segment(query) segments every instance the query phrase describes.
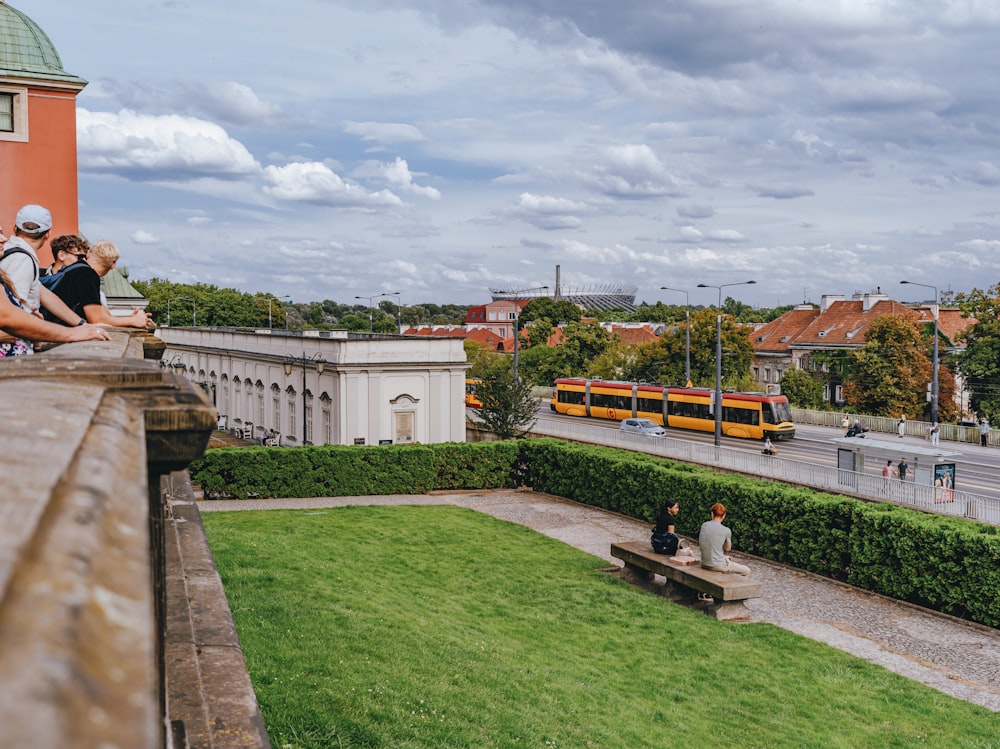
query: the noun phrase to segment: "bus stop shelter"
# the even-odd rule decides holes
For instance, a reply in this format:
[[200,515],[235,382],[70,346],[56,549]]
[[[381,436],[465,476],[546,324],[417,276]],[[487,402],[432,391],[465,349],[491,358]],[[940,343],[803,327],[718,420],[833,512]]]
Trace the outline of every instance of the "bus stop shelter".
[[866,464],[872,463],[878,472],[891,459],[895,468],[904,457],[909,465],[907,480],[912,476],[913,484],[937,487],[944,491],[954,491],[956,482],[955,461],[962,453],[936,446],[915,445],[907,442],[895,442],[871,439],[866,437],[842,437],[831,440],[838,446],[837,464],[839,469],[860,474],[866,473]]

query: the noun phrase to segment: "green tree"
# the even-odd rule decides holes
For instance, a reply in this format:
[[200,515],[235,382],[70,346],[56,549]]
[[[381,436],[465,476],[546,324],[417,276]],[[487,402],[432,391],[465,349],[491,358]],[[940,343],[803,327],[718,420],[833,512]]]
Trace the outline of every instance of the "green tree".
[[486,368],[481,377],[481,382],[478,388],[478,396],[482,404],[478,417],[486,427],[500,439],[509,439],[522,436],[533,426],[537,417],[538,401],[533,397],[530,383],[524,378],[515,379],[511,363],[505,360]]
[[866,345],[851,354],[851,371],[845,381],[843,390],[846,403],[855,411],[874,415],[895,416],[905,413],[911,418],[924,415],[926,408],[925,396],[927,383],[931,381],[931,363],[918,325],[913,321],[898,315],[883,315],[874,319],[868,329]]
[[824,405],[824,383],[817,373],[809,372],[795,367],[785,371],[781,380],[781,391],[788,399],[791,405],[805,409],[821,409]]
[[575,304],[565,300],[557,301],[549,297],[539,297],[530,301],[521,311],[518,318],[521,326],[535,320],[544,319],[548,320],[550,325],[555,324],[573,322],[579,322],[581,318],[581,309]]
[[962,374],[966,387],[970,392],[969,407],[979,416],[994,422],[1000,417],[1000,283],[984,291],[974,288],[970,293],[957,295],[957,303],[965,316],[978,320],[963,335],[965,349],[957,357],[957,365]]

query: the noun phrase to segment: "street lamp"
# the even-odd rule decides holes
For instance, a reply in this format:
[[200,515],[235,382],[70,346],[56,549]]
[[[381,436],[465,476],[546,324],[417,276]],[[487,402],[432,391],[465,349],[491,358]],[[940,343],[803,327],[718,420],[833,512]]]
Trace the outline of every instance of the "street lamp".
[[386,296],[399,295],[399,292],[387,292],[385,293],[381,293],[368,296],[355,296],[354,299],[367,299],[369,303],[369,319],[370,327],[369,332],[373,334],[373,299]]
[[317,375],[321,375],[324,372],[326,361],[318,352],[311,357],[306,357],[305,353],[298,357],[288,354],[283,362],[283,366],[286,377],[290,376],[297,361],[302,364],[302,395],[303,407],[302,411],[303,431],[303,445],[307,444],[307,425],[306,412],[307,408],[306,389],[306,379],[307,365],[311,362],[315,364]]
[[938,423],[939,389],[939,296],[938,288],[933,285],[903,280],[900,284],[916,285],[934,290],[934,331],[931,392],[931,423]]
[[670,287],[660,286],[661,290],[669,290],[685,294],[686,320],[686,386],[691,387],[690,343],[690,308],[687,291]]
[[516,294],[539,291],[548,291],[549,286],[543,286],[503,292],[504,296],[511,296],[515,302],[514,321],[513,331],[514,335],[513,367],[514,381],[517,382],[519,375],[519,334],[518,330],[519,320],[519,309],[516,305]]
[[722,329],[721,325],[722,317],[722,289],[726,287],[756,284],[754,280],[718,285],[698,284],[698,288],[716,288],[718,293],[717,335],[716,354],[716,377],[715,400],[715,423],[714,442],[715,446],[721,446],[722,418],[722,392],[721,388],[722,370],[722,346],[721,335]]
[[[269,295],[268,300],[269,310],[268,308],[269,316],[269,329],[273,329],[272,304],[275,298]],[[286,332],[288,329],[287,312],[286,310],[285,319],[285,326]],[[290,299],[290,295],[286,295],[281,297],[276,297],[279,299]]]
[[181,300],[192,301],[193,313],[193,319],[192,326],[196,328],[196,300],[192,298],[184,296],[168,299],[168,307],[167,326],[170,327],[171,313],[171,302]]

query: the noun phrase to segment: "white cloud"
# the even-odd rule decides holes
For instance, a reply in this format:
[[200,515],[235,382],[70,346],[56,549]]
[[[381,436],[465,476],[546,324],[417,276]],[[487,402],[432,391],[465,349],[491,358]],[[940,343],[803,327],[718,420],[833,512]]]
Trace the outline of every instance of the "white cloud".
[[263,189],[265,193],[281,200],[307,202],[330,205],[365,208],[380,208],[400,206],[403,201],[387,190],[371,193],[358,185],[345,181],[324,164],[314,162],[289,164],[283,167],[269,166],[264,169],[267,184]]
[[406,160],[397,157],[394,162],[365,162],[352,172],[352,176],[359,178],[365,178],[386,183],[394,189],[434,200],[441,200],[441,192],[432,186],[422,186],[414,183],[414,176],[410,171]]
[[206,121],[175,115],[150,116],[123,109],[117,113],[94,112],[78,108],[77,116],[78,159],[81,170],[114,173],[134,178],[170,181],[207,177],[222,179],[236,179],[259,174],[260,166],[243,145],[229,136],[221,127]]
[[137,230],[131,234],[130,238],[137,244],[144,245],[149,245],[158,243],[159,241],[158,237],[153,233],[142,230]]
[[402,123],[354,122],[349,121],[344,123],[344,132],[361,136],[362,140],[384,144],[412,143],[426,140],[419,128],[410,124]]

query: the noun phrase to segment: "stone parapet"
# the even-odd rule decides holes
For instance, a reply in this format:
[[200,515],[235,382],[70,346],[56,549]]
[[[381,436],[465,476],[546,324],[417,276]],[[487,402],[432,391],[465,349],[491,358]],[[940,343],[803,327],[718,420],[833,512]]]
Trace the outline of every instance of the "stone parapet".
[[[5,688],[0,711],[4,747],[62,748],[83,747],[263,746],[267,743],[221,744],[183,739],[184,729],[172,721],[164,647],[169,623],[167,567],[168,548],[175,535],[174,521],[161,488],[161,477],[183,468],[202,453],[216,423],[217,411],[200,390],[157,361],[163,350],[161,341],[140,331],[111,331],[112,341],[66,344],[29,357],[0,361],[0,402],[4,403],[5,428],[0,433],[0,458],[5,484],[0,500],[0,679]],[[254,703],[251,719],[260,720]]]

